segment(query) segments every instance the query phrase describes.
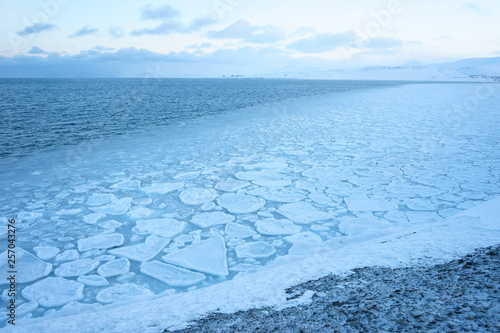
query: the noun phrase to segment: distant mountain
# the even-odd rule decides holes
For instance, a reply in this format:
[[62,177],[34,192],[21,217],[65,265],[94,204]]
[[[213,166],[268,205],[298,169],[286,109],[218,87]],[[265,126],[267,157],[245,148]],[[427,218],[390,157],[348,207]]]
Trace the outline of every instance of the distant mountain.
[[345,70],[309,71],[295,71],[276,73],[264,75],[263,77],[288,78],[330,79],[376,80],[406,80],[429,81],[500,81],[500,57],[492,58],[477,58],[460,60],[456,62],[424,65],[416,61],[412,61],[401,66],[376,66]]

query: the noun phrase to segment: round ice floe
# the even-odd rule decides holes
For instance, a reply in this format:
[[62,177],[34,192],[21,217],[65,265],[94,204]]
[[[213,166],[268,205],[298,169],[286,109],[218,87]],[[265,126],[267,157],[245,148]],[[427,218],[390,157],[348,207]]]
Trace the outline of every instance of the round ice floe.
[[111,202],[115,200],[116,200],[116,198],[113,194],[109,193],[95,193],[97,194],[92,194],[86,202],[87,206],[100,206]]
[[255,242],[251,242],[236,246],[235,251],[238,258],[266,258],[276,253],[276,249],[270,244],[263,241],[259,241]]
[[279,219],[270,218],[266,219],[257,221],[255,225],[259,233],[263,235],[292,235],[297,233],[301,231],[302,227],[301,227],[286,219]]
[[131,208],[127,214],[132,219],[146,218],[154,214],[154,211],[153,210],[146,207],[140,206],[135,206]]
[[75,281],[68,280],[61,277],[49,277],[23,289],[22,296],[29,300],[35,301],[42,306],[47,308],[61,306],[72,301],[78,301],[83,299],[83,293],[84,285]]
[[150,276],[159,280],[165,283],[170,286],[175,287],[187,287],[198,283],[202,281],[206,278],[204,274],[177,267],[175,266],[157,261],[150,262],[142,263],[140,270],[143,274]]
[[228,237],[241,238],[245,238],[250,237],[256,234],[256,232],[252,230],[249,226],[242,225],[235,223],[228,223],[225,228],[225,235]]
[[153,235],[146,238],[144,243],[123,247],[115,249],[109,251],[109,253],[122,257],[125,257],[135,261],[147,261],[153,259],[170,241],[170,240]]
[[109,277],[116,276],[129,272],[130,267],[130,263],[128,259],[126,258],[119,258],[121,259],[117,259],[109,261],[104,264],[98,268],[97,273],[102,276],[105,277]]
[[86,274],[90,272],[99,266],[100,262],[96,260],[88,259],[79,259],[74,261],[64,263],[57,267],[54,272],[56,276],[67,277],[75,277]]
[[265,200],[252,196],[240,194],[227,193],[220,196],[217,200],[218,204],[224,208],[231,213],[236,214],[247,214],[255,212],[262,208],[265,204]]
[[233,180],[225,180],[227,181],[220,182],[214,186],[217,189],[226,192],[234,192],[238,190],[246,187],[250,185],[250,183],[245,181]]
[[86,285],[87,286],[96,287],[105,286],[109,284],[109,283],[105,277],[98,275],[89,275],[87,276],[82,276],[78,277],[77,281]]
[[[19,247],[16,247],[16,268],[17,272],[16,279],[16,283],[25,283],[34,281],[49,275],[52,270],[52,265],[41,260],[37,257]],[[7,272],[12,270],[8,264],[8,251],[5,251],[0,254],[0,285],[8,284],[11,283],[7,279],[11,274]]]
[[287,188],[260,188],[255,190],[247,192],[248,194],[256,196],[260,196],[269,201],[286,203],[291,202],[297,202],[302,200],[306,198],[305,192],[299,190]]
[[293,244],[298,243],[321,243],[322,241],[321,237],[318,235],[314,233],[307,231],[305,232],[300,233],[290,236],[284,237],[284,239],[288,242]]
[[187,188],[181,192],[179,197],[182,203],[186,205],[200,205],[214,200],[218,196],[217,192],[213,189],[195,188]]
[[155,235],[166,238],[170,238],[182,232],[186,228],[186,223],[169,218],[164,218],[160,219],[139,220],[136,222],[136,226],[132,228],[132,231],[137,234],[142,235],[154,234]]
[[154,295],[154,293],[148,289],[138,285],[130,283],[126,283],[124,284],[116,285],[112,287],[108,288],[101,291],[96,295],[96,300],[101,303],[111,303],[123,301],[128,299],[137,297],[142,298],[149,297]]
[[104,234],[78,240],[77,243],[78,251],[83,252],[93,249],[105,249],[114,247],[122,245],[124,241],[124,237],[122,234],[115,233],[111,234]]
[[215,226],[215,225],[226,224],[235,220],[235,216],[221,212],[206,212],[208,213],[203,213],[195,215],[191,218],[191,222],[201,228],[205,228]]
[[60,251],[57,247],[45,246],[37,246],[33,248],[33,249],[38,257],[42,260],[47,260],[51,259],[57,255]]
[[292,221],[299,224],[308,224],[317,221],[329,219],[331,217],[328,213],[318,210],[308,203],[304,202],[299,202],[295,203],[285,204],[280,206],[277,212],[282,215],[286,217]]

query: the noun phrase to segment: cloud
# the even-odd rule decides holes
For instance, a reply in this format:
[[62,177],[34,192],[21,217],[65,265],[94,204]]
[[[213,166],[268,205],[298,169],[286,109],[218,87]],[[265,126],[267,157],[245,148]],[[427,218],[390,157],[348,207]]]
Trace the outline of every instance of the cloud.
[[355,43],[358,39],[356,34],[351,31],[347,31],[349,32],[335,34],[327,32],[328,33],[323,33],[313,36],[301,39],[293,43],[288,45],[288,48],[304,53],[320,53],[332,51],[336,49],[341,46],[349,46]]
[[477,13],[482,14],[486,14],[487,12],[488,11],[482,8],[476,4],[472,3],[465,3],[461,8],[476,12]]
[[131,35],[135,36],[150,35],[165,35],[173,33],[186,33],[195,32],[200,30],[206,26],[210,25],[216,22],[216,20],[210,17],[203,17],[192,20],[188,25],[185,25],[179,21],[175,20],[168,20],[153,28],[146,28],[132,31]]
[[117,38],[123,37],[123,36],[125,33],[123,28],[116,26],[112,26],[108,28],[108,32],[112,37]]
[[360,46],[371,49],[390,49],[400,47],[404,44],[401,40],[392,38],[387,38],[381,37],[379,38],[371,38],[360,44]]
[[47,52],[38,47],[34,46],[27,52],[28,54],[37,55],[44,54],[48,54]]
[[94,49],[95,50],[102,52],[103,51],[112,51],[116,49],[108,47],[97,45],[99,46],[95,46]]
[[22,30],[17,33],[20,37],[21,36],[25,37],[33,34],[37,34],[43,31],[53,30],[56,26],[52,24],[44,23],[36,23],[34,24],[26,27]]
[[247,20],[241,19],[222,30],[218,31],[212,31],[208,32],[207,36],[216,39],[239,39],[253,43],[272,43],[283,39],[285,35],[281,28],[272,25],[260,26],[252,26]]
[[83,27],[71,35],[70,34],[69,38],[73,38],[90,35],[95,34],[99,32],[99,29],[95,28],[91,28],[90,26],[85,26]]
[[150,20],[167,19],[177,17],[180,13],[180,11],[168,5],[161,6],[155,8],[150,5],[146,5],[148,6],[144,6],[141,10],[141,19],[144,20]]

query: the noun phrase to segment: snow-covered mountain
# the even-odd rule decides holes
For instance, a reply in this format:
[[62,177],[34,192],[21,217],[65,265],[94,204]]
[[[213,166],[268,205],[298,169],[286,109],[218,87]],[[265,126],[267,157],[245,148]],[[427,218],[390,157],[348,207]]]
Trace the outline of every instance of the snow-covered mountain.
[[413,61],[401,66],[376,66],[353,69],[318,71],[294,71],[268,74],[263,77],[298,78],[321,79],[348,79],[371,80],[407,80],[430,81],[494,81],[500,81],[500,57],[492,58],[476,58],[460,60],[455,62],[448,63],[430,64],[426,65]]

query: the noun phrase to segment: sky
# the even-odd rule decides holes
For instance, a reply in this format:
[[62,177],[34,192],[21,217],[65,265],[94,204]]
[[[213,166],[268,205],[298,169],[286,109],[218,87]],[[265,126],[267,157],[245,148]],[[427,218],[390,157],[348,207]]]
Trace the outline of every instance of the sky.
[[0,77],[216,77],[239,74],[248,76],[284,72],[358,68],[367,66],[440,63],[469,58],[500,56],[500,0],[275,0],[135,0],[79,0],[0,0]]

